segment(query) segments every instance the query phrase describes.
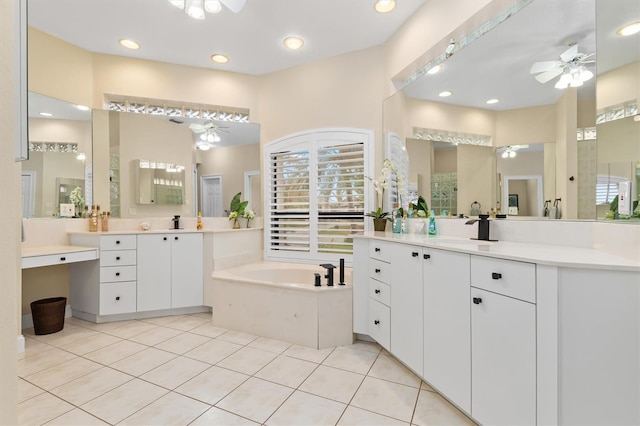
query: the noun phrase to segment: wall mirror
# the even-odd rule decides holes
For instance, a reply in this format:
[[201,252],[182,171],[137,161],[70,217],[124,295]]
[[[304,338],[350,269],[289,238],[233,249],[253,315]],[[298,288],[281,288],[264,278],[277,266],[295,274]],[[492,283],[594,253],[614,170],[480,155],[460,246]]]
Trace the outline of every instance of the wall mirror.
[[[73,203],[76,208],[76,215],[82,213],[83,207],[92,202],[91,185],[91,154],[92,150],[91,137],[91,110],[60,100],[29,92],[28,98],[29,112],[29,159],[22,162],[22,194],[23,216],[30,218],[58,217],[61,203]],[[75,194],[72,198],[71,193],[75,188],[80,188]]]
[[[505,176],[540,176],[542,181],[537,185],[536,203],[531,203],[524,214],[523,202],[529,199],[520,195],[518,216],[539,217],[544,213],[539,200],[562,198],[562,203],[575,205],[572,213],[563,217],[572,218],[583,217],[585,213],[578,211],[578,185],[588,183],[595,193],[595,174],[579,173],[577,157],[580,146],[576,133],[578,128],[589,129],[595,127],[595,77],[585,81],[580,87],[564,89],[555,88],[567,66],[545,83],[538,81],[530,71],[534,63],[552,61],[563,68],[561,55],[573,48],[584,57],[584,69],[595,74],[595,67],[588,61],[595,60],[595,1],[567,1],[536,0],[529,2],[515,2],[523,7],[507,19],[471,42],[458,40],[454,54],[442,62],[438,73],[428,73],[426,68],[410,76],[402,74],[401,78],[411,82],[384,102],[384,129],[405,136],[410,154],[410,167],[415,175],[432,176],[434,164],[431,159],[414,154],[410,147],[427,141],[419,129],[438,129],[446,133],[460,136],[457,152],[460,157],[460,148],[474,153],[463,166],[458,160],[458,213],[469,214],[472,201],[479,201],[484,213],[492,208],[507,213],[509,188],[505,187]],[[530,170],[526,161],[501,162],[501,153],[509,146],[528,147],[517,152],[522,160],[528,155],[536,156],[540,169]],[[491,158],[484,158],[484,152],[479,150],[482,143],[487,143]],[[590,162],[596,164],[595,152],[585,150]],[[596,219],[592,207],[589,219]],[[464,143],[469,135],[470,142]]]

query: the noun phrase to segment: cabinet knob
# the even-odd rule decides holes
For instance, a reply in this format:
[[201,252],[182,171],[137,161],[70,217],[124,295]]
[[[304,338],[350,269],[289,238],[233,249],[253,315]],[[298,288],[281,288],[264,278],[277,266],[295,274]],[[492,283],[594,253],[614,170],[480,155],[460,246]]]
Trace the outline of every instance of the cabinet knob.
[[117,272],[115,274],[116,277],[120,276],[120,274],[121,273]]
[[118,256],[117,255],[116,260],[120,260],[120,256]]
[[120,300],[120,296],[118,296],[115,298],[117,302],[118,301]]
[[167,239],[167,237],[163,237],[163,240],[166,241]]
[[176,240],[180,239],[178,237],[174,237],[174,240],[178,241]]
[[117,239],[116,244],[119,245],[120,243],[119,239],[118,241]]
[[378,289],[373,290],[375,291],[375,294],[379,294],[380,292],[380,290]]
[[374,320],[374,324],[377,325],[379,325],[380,321],[378,320]]
[[423,259],[427,260],[431,258],[432,257],[428,254],[424,254],[423,257]]
[[61,256],[60,261],[66,261],[66,257],[62,257]]
[[477,305],[481,304],[482,303],[482,299],[478,297],[474,297],[473,299],[473,303]]
[[380,248],[379,247],[375,247],[374,251],[376,252],[380,252]]
[[412,257],[418,257],[419,255],[419,253],[417,252],[412,252]]
[[502,278],[502,274],[500,273],[494,273],[496,272],[492,273],[492,279],[497,280]]
[[380,273],[380,269],[379,268],[375,268],[374,272],[376,273]]

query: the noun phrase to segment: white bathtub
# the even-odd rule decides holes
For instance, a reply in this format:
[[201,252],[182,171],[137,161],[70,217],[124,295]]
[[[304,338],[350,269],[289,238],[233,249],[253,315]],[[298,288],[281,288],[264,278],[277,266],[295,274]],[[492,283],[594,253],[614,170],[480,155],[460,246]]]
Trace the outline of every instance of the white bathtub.
[[[260,262],[212,272],[212,301],[214,325],[251,334],[313,348],[325,348],[353,343],[352,322],[352,302],[351,269],[345,268],[345,285],[339,286],[339,268],[334,269],[334,287],[326,286],[325,270],[319,266],[278,262]],[[314,273],[321,273],[322,286],[318,287],[314,286]]]

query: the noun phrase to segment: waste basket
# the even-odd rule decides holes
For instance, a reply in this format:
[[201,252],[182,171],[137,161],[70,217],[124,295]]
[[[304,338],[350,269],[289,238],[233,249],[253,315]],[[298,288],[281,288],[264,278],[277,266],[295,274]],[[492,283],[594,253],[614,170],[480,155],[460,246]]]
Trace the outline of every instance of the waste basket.
[[44,335],[54,333],[63,329],[66,304],[66,297],[56,297],[52,298],[37,300],[30,303],[34,327],[34,331],[36,335]]

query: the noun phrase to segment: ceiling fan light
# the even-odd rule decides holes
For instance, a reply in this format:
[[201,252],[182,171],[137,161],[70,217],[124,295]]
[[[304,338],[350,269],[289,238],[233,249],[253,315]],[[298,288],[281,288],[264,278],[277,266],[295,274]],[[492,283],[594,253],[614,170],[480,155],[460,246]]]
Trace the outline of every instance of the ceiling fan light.
[[517,156],[515,155],[517,155],[515,151],[510,151],[509,154],[509,158],[513,158]]
[[582,82],[584,82],[590,80],[594,76],[592,72],[584,68],[582,68],[580,72],[580,78]]
[[168,0],[170,4],[171,4],[176,7],[184,10],[185,0]]
[[204,20],[205,17],[203,5],[203,0],[186,0],[185,11],[189,17],[199,20]]
[[503,158],[507,158],[509,156],[509,152],[505,150],[502,154],[501,157]]
[[212,136],[213,138],[213,142],[220,142],[221,140],[220,136],[214,131]]
[[219,13],[222,9],[222,5],[219,0],[204,0],[204,10],[209,13]]

